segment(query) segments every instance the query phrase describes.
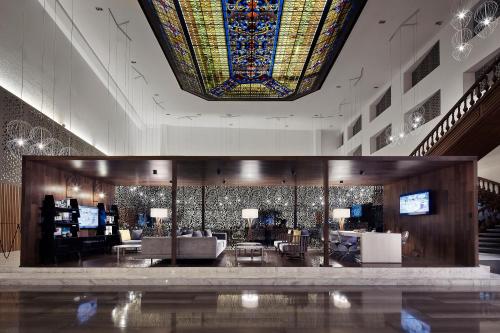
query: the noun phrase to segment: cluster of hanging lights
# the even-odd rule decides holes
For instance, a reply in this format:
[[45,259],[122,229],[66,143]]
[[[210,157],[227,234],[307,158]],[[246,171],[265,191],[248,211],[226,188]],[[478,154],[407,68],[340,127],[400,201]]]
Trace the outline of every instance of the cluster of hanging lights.
[[[456,61],[462,61],[468,58],[473,48],[471,41],[474,36],[478,36],[483,39],[485,39],[493,33],[498,23],[496,19],[498,10],[498,4],[492,0],[488,0],[480,4],[474,12],[466,8],[459,8],[454,15],[450,23],[452,27],[456,30],[452,37],[451,43],[453,47],[452,56]],[[472,19],[475,22],[471,25]]]

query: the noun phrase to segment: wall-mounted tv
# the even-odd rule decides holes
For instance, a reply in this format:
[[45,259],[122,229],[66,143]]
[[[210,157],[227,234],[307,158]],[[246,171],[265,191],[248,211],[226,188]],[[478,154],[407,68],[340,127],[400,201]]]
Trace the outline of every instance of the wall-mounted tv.
[[363,209],[362,210],[362,205],[358,204],[354,204],[356,205],[352,205],[351,210],[351,217],[354,218],[358,218],[362,217],[362,213]]
[[85,206],[80,206],[79,208],[80,216],[78,219],[79,223],[79,227],[82,229],[93,229],[98,227],[99,216],[97,207]]
[[427,190],[412,193],[404,194],[400,196],[400,215],[412,215],[410,216],[419,215],[427,215],[431,214],[431,192]]

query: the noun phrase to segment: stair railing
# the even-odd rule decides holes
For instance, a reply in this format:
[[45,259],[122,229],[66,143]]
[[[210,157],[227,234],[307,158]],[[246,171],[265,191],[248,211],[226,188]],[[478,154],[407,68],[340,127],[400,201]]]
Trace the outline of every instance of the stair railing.
[[500,194],[500,183],[498,183],[494,181],[480,177],[478,177],[478,185],[480,190],[482,190],[495,194]]
[[484,73],[460,99],[444,117],[439,122],[430,132],[410,155],[411,156],[426,156],[436,144],[466,115],[472,112],[476,104],[483,99],[486,94],[494,88],[496,87],[500,77],[500,56],[493,64],[488,67]]

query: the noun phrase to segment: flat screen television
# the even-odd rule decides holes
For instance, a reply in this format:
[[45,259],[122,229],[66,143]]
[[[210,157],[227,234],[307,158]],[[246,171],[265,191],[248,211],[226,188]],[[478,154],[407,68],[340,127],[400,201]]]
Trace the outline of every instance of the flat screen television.
[[417,215],[427,215],[431,214],[431,194],[429,190],[425,191],[421,191],[412,193],[404,194],[400,196],[400,215],[408,215],[412,216]]
[[362,205],[358,204],[351,206],[351,217],[354,218],[358,218],[362,217]]
[[82,229],[93,229],[98,227],[99,218],[98,209],[97,207],[85,206],[80,206],[79,208],[80,216],[78,219],[79,223],[79,227]]

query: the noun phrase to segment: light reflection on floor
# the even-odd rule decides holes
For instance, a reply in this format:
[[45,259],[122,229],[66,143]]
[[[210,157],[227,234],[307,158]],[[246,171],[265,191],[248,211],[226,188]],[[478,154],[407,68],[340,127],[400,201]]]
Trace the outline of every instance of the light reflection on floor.
[[297,288],[284,292],[254,289],[221,292],[193,291],[186,292],[153,290],[127,291],[59,292],[55,291],[35,292],[22,291],[0,292],[0,332],[79,332],[83,331],[104,332],[123,331],[146,332],[215,332],[221,333],[256,332],[400,332],[416,333],[446,332],[500,332],[500,291],[428,291],[387,287],[359,287],[354,289],[342,288],[316,289],[310,292]]

